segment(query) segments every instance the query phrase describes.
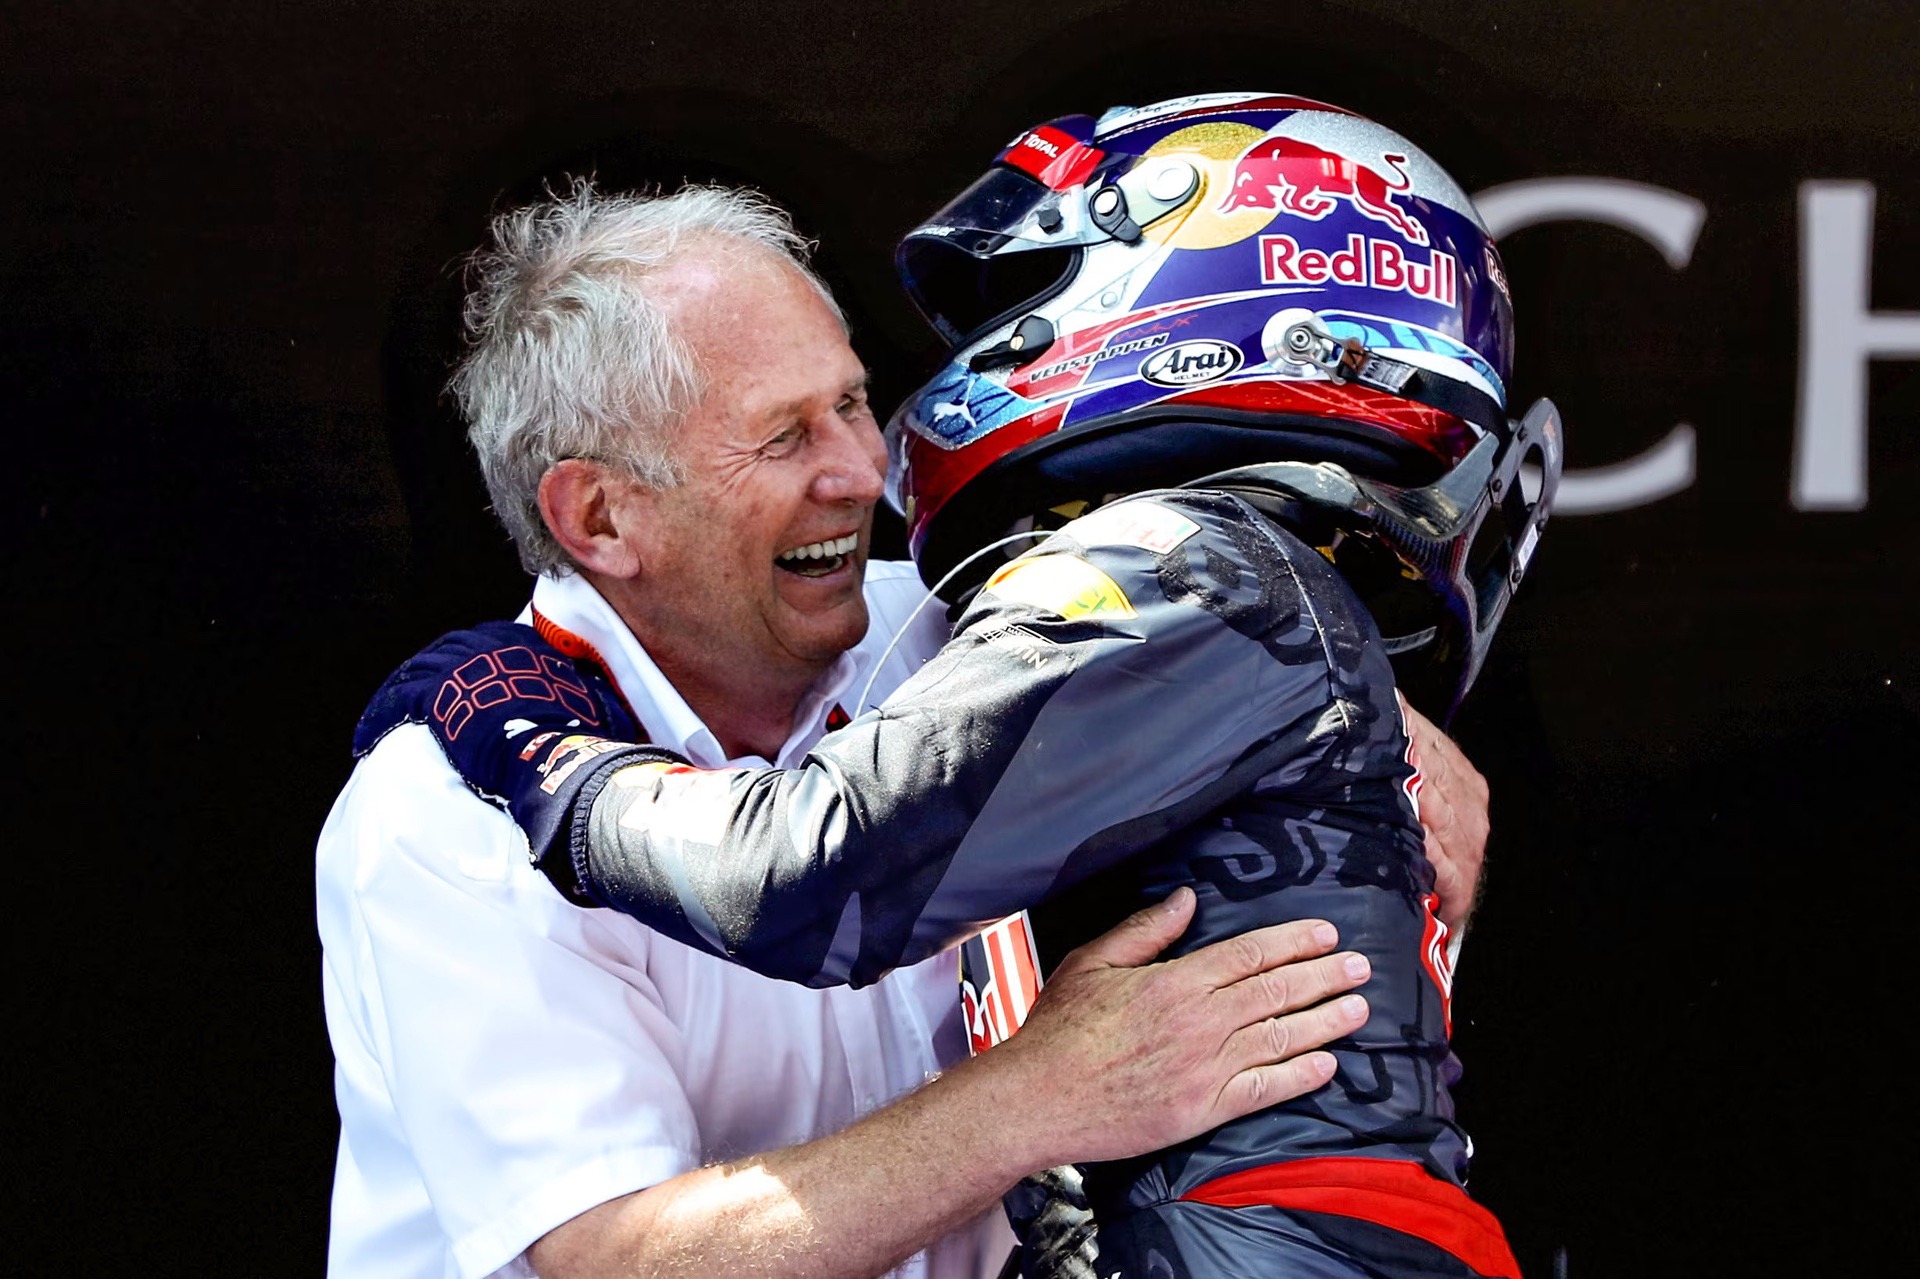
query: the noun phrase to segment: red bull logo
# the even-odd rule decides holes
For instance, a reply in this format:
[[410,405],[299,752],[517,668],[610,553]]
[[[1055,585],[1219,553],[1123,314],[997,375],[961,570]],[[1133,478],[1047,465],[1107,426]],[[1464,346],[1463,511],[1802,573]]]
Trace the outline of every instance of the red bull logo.
[[1260,236],[1262,279],[1269,284],[1323,284],[1331,282],[1404,293],[1448,306],[1459,305],[1459,268],[1456,258],[1442,250],[1429,249],[1426,262],[1416,261],[1395,241],[1350,234],[1343,249],[1332,251],[1302,247],[1291,235]]
[[1250,147],[1236,163],[1226,196],[1215,211],[1225,214],[1246,208],[1273,209],[1310,220],[1320,220],[1333,210],[1337,200],[1347,200],[1359,213],[1390,226],[1410,242],[1428,244],[1428,233],[1414,218],[1394,203],[1394,197],[1412,186],[1403,169],[1405,154],[1383,154],[1382,161],[1393,177],[1348,158],[1295,139],[1268,137]]

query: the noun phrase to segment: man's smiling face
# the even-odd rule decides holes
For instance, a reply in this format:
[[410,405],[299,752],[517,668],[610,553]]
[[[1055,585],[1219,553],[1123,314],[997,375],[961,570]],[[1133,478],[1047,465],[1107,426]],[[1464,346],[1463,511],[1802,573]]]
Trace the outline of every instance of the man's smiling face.
[[866,396],[866,375],[838,318],[798,272],[762,249],[742,246],[690,253],[665,270],[660,294],[673,324],[700,364],[708,389],[674,432],[674,449],[688,480],[675,488],[644,493],[636,507],[642,567],[622,611],[663,669],[740,673],[744,682],[818,675],[866,633],[868,619],[862,591],[874,505],[882,491],[887,452]]

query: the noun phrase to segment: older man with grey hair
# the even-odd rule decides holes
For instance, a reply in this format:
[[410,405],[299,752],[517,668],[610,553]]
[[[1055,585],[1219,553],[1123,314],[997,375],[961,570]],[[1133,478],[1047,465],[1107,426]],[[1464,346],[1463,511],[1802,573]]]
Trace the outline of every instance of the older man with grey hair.
[[[1311,920],[1267,930],[1161,965],[1149,961],[1180,934],[1193,905],[1185,891],[1066,959],[1019,1037],[966,1062],[952,956],[940,956],[860,990],[799,988],[733,968],[610,912],[576,908],[529,862],[527,840],[509,817],[467,789],[424,725],[406,724],[369,743],[321,833],[318,872],[325,994],[341,1120],[329,1268],[339,1275],[648,1274],[916,1275],[952,1279],[992,1272],[1008,1246],[993,1201],[1023,1174],[1070,1160],[1154,1151],[1327,1079],[1332,1059],[1312,1050],[1365,1019],[1358,998],[1330,999],[1366,978],[1366,964]],[[617,688],[622,718],[702,767],[790,765],[834,725],[900,684],[946,637],[911,566],[867,561],[885,456],[847,328],[784,214],[749,193],[698,187],[664,198],[601,196],[583,184],[567,196],[502,216],[474,266],[467,360],[453,381],[497,511],[537,581],[520,620]],[[443,731],[503,689],[564,702],[589,734],[615,711],[528,650],[507,645],[462,668],[436,712]],[[1248,1028],[1268,1047],[1246,1060]]]

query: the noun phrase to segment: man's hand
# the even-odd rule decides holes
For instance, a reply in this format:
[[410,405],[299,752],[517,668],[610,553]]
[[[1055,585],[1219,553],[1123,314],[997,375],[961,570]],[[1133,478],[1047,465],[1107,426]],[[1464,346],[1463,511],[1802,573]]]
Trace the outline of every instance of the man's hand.
[[1476,903],[1490,828],[1488,783],[1445,734],[1402,699],[1412,745],[1412,762],[1424,778],[1419,804],[1428,858],[1435,868],[1440,918],[1457,935],[1461,934]]
[[979,1060],[994,1067],[1008,1098],[1006,1113],[1027,1127],[1034,1162],[1044,1165],[1130,1157],[1172,1145],[1245,1114],[1309,1092],[1333,1077],[1333,1055],[1312,1050],[1357,1030],[1368,1018],[1366,1000],[1356,995],[1330,999],[1365,982],[1371,969],[1358,953],[1329,954],[1339,938],[1330,923],[1301,921],[1256,930],[1161,964],[1150,961],[1182,934],[1194,910],[1194,893],[1185,887],[1068,956],[1054,973],[1022,1030]]
[[593,1208],[545,1235],[528,1253],[541,1275],[777,1275],[791,1279],[880,1273],[992,1205],[1021,1175],[1058,1164],[1133,1156],[1172,1145],[1250,1111],[1309,1092],[1333,1076],[1332,1054],[1311,1051],[1362,1026],[1368,1010],[1358,995],[1325,1001],[1364,982],[1370,970],[1358,954],[1328,955],[1337,940],[1331,925],[1309,920],[1258,930],[1163,964],[1151,961],[1183,932],[1194,911],[1194,893],[1184,887],[1063,960],[1022,1029],[1011,1039],[836,1134],[802,1145],[692,1172]]

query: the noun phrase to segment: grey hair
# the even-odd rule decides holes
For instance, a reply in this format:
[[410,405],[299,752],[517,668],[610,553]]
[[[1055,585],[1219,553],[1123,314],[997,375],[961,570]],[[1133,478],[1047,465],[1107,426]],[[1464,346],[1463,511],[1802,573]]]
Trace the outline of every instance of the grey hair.
[[467,351],[448,386],[466,422],[496,514],[514,541],[522,564],[530,573],[569,572],[575,565],[541,518],[536,494],[543,474],[562,459],[586,458],[617,467],[643,484],[662,489],[683,482],[686,474],[672,447],[672,430],[706,391],[705,373],[650,288],[651,279],[689,245],[763,248],[794,267],[845,324],[843,313],[806,262],[811,245],[797,233],[788,214],[756,192],[719,186],[688,186],[671,195],[603,194],[583,178],[568,193],[501,214],[492,222],[490,242],[470,258],[464,317]]

